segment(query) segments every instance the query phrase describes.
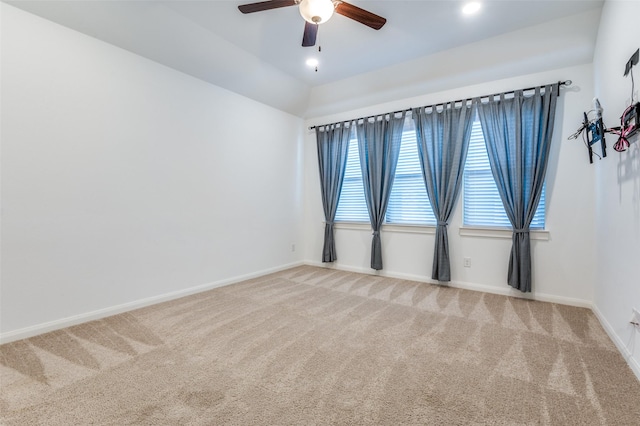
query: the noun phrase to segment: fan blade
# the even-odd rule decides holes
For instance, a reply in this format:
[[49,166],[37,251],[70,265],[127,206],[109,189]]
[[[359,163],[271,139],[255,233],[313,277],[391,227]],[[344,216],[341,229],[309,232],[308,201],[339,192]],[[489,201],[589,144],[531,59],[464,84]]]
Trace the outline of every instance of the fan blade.
[[335,12],[349,18],[368,26],[378,31],[386,23],[386,19],[382,17],[343,1],[338,1],[336,7]]
[[292,6],[297,4],[296,0],[268,0],[270,1],[265,1],[254,3],[239,5],[238,8],[241,12],[245,14],[262,11],[284,7]]
[[305,25],[302,44],[303,47],[307,47],[314,46],[316,42],[317,35],[318,29],[318,25],[305,21]]

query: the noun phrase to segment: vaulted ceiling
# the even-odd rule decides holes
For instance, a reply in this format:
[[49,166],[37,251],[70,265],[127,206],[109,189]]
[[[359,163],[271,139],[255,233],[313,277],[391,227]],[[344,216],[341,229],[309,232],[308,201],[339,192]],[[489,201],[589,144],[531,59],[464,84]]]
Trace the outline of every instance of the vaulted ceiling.
[[[322,49],[301,46],[304,23],[296,5],[245,15],[239,12],[237,6],[251,1],[235,0],[184,0],[162,1],[146,0],[68,1],[46,0],[35,1],[21,0],[7,3],[214,84],[299,116],[313,116],[337,109],[351,108],[375,99],[379,101],[416,87],[428,90],[428,81],[474,70],[493,69],[495,64],[510,63],[524,71],[527,60],[539,58],[537,65],[528,65],[532,71],[587,62],[592,58],[602,1],[563,0],[484,0],[481,12],[468,17],[460,12],[464,2],[455,0],[395,1],[351,0],[353,4],[385,17],[388,23],[378,32],[338,14],[319,27],[318,42]],[[304,64],[310,56],[319,60],[318,71]],[[372,89],[379,95],[372,98]]]

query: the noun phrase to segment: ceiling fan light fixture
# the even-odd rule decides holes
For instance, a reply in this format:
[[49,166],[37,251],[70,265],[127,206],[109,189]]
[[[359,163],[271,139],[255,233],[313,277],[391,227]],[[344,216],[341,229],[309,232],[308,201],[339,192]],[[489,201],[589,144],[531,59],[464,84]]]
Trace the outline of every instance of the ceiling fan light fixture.
[[315,24],[320,24],[325,22],[330,19],[334,12],[335,8],[332,0],[302,0],[299,4],[299,10],[302,17],[308,22]]

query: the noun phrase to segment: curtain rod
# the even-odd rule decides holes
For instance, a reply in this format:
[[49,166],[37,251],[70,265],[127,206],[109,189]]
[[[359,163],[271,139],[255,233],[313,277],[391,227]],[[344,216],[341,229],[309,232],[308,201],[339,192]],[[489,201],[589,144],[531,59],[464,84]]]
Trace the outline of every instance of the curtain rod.
[[[513,94],[519,90],[523,91],[528,91],[536,89],[538,87],[543,87],[547,85],[542,86],[538,86],[521,89],[512,90],[504,92],[474,97],[470,99],[466,99],[458,100],[451,102],[443,102],[436,104],[425,106],[419,108],[435,108],[439,106],[443,106],[446,104],[451,103],[455,104],[463,102],[468,102],[475,98],[479,98],[481,100],[486,98],[490,98],[504,94]],[[308,130],[313,130],[318,127],[322,127],[329,126],[335,124],[340,124],[354,121],[358,122],[357,121],[376,116],[377,115],[370,115],[370,116],[349,120],[339,122],[313,126],[309,127]],[[560,93],[560,86],[570,86],[573,82],[570,80],[566,80],[564,81],[558,81],[558,96]],[[396,111],[390,113],[376,114],[378,115],[397,114],[411,111],[415,108],[407,108],[407,109]]]

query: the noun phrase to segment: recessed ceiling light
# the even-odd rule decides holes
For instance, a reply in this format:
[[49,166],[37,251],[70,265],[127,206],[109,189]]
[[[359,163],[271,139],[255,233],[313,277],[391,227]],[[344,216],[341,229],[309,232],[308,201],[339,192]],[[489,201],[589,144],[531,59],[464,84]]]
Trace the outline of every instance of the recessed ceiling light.
[[318,63],[319,64],[318,60],[314,58],[311,58],[306,60],[306,65],[310,67],[317,67]]
[[467,15],[473,14],[478,12],[479,11],[481,7],[481,3],[479,2],[470,2],[466,4],[465,4],[462,10],[463,13]]

